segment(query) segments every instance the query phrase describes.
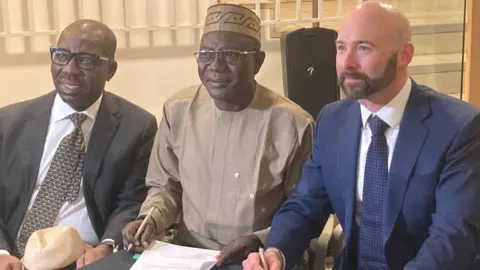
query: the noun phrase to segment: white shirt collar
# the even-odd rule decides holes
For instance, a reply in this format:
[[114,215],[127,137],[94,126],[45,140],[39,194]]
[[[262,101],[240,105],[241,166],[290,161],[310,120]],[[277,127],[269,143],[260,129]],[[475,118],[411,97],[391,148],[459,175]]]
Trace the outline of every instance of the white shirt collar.
[[[77,111],[73,109],[70,105],[63,101],[60,96],[56,94],[53,105],[52,109],[51,118],[51,123],[59,121],[64,119],[77,112]],[[88,116],[91,120],[95,120],[101,103],[103,96],[103,92],[102,95],[91,105],[85,110],[80,112]]]
[[[389,103],[384,106],[375,114],[392,128],[394,129],[398,127],[402,118],[411,90],[412,83],[410,78],[408,78],[405,84],[400,91]],[[372,112],[368,110],[365,106],[361,104],[361,112],[363,127],[366,127],[366,123]]]

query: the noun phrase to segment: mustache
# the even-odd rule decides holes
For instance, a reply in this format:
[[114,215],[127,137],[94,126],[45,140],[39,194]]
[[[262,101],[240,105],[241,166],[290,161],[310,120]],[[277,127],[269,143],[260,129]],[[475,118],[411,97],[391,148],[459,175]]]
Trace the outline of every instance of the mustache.
[[341,81],[344,81],[346,77],[350,78],[355,79],[367,80],[368,78],[369,77],[365,74],[363,73],[348,71],[344,71],[346,72],[342,72],[339,77]]
[[62,75],[58,76],[54,79],[61,83],[83,83],[84,81],[84,79],[77,76],[60,76]]

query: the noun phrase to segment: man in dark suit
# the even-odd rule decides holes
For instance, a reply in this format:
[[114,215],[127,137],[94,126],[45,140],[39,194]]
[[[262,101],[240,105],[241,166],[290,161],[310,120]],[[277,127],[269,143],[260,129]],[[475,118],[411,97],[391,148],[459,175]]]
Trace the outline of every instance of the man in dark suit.
[[77,260],[77,268],[112,253],[113,246],[122,244],[121,230],[127,222],[135,218],[146,195],[144,179],[157,127],[155,116],[122,98],[104,90],[105,85],[114,75],[118,64],[114,59],[116,47],[116,35],[106,26],[93,20],[80,20],[71,24],[62,32],[56,47],[51,48],[51,71],[56,90],[39,98],[0,108],[0,255],[0,270],[21,268],[20,258],[28,238],[34,231],[51,226],[72,226],[77,230],[84,241],[94,247]]
[[[310,239],[317,236],[325,224],[330,214],[336,214],[344,230],[345,248],[337,260],[336,269],[350,270],[405,269],[412,270],[473,269],[480,242],[480,124],[479,110],[471,105],[415,83],[409,78],[407,68],[414,54],[414,48],[410,41],[410,27],[406,17],[391,7],[368,1],[347,15],[340,29],[337,42],[337,69],[340,84],[347,98],[324,107],[317,119],[313,154],[303,169],[302,176],[294,194],[275,215],[267,243],[268,247],[265,258],[270,270],[285,268],[290,269],[299,260]],[[260,269],[259,253],[252,253],[244,263],[244,269]]]

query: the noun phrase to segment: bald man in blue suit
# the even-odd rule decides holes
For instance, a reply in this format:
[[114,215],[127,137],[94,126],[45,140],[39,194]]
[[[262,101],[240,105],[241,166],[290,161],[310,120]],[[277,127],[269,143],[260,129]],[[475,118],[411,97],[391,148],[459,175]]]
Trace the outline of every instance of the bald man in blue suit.
[[[301,180],[295,192],[275,215],[267,243],[268,247],[265,257],[269,270],[292,269],[311,239],[317,236],[324,226],[330,214],[336,214],[345,232],[345,248],[336,262],[335,269],[384,270],[390,269],[427,270],[447,270],[478,269],[478,254],[480,242],[480,113],[474,106],[415,83],[408,75],[408,66],[414,54],[409,23],[403,14],[389,6],[367,1],[347,15],[340,29],[337,42],[337,69],[340,84],[347,98],[324,107],[317,119],[313,153],[304,167]],[[246,270],[261,269],[258,253],[252,253],[243,265]]]

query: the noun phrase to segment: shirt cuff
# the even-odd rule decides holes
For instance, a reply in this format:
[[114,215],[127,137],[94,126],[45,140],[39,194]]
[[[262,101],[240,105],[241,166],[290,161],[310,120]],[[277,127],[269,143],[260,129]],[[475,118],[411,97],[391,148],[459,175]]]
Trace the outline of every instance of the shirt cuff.
[[[166,230],[164,222],[163,223],[164,218],[162,214],[158,209],[159,208],[154,207],[154,209],[152,212],[151,216],[150,216],[154,222],[156,231],[156,233],[162,232]],[[138,217],[140,219],[145,219],[148,212],[149,211],[145,211],[145,209],[142,209]]]
[[260,240],[265,247],[266,243],[270,230],[270,227],[267,228],[262,230],[261,230],[253,232]]
[[0,250],[0,255],[10,255],[10,254],[7,250],[1,249]]

